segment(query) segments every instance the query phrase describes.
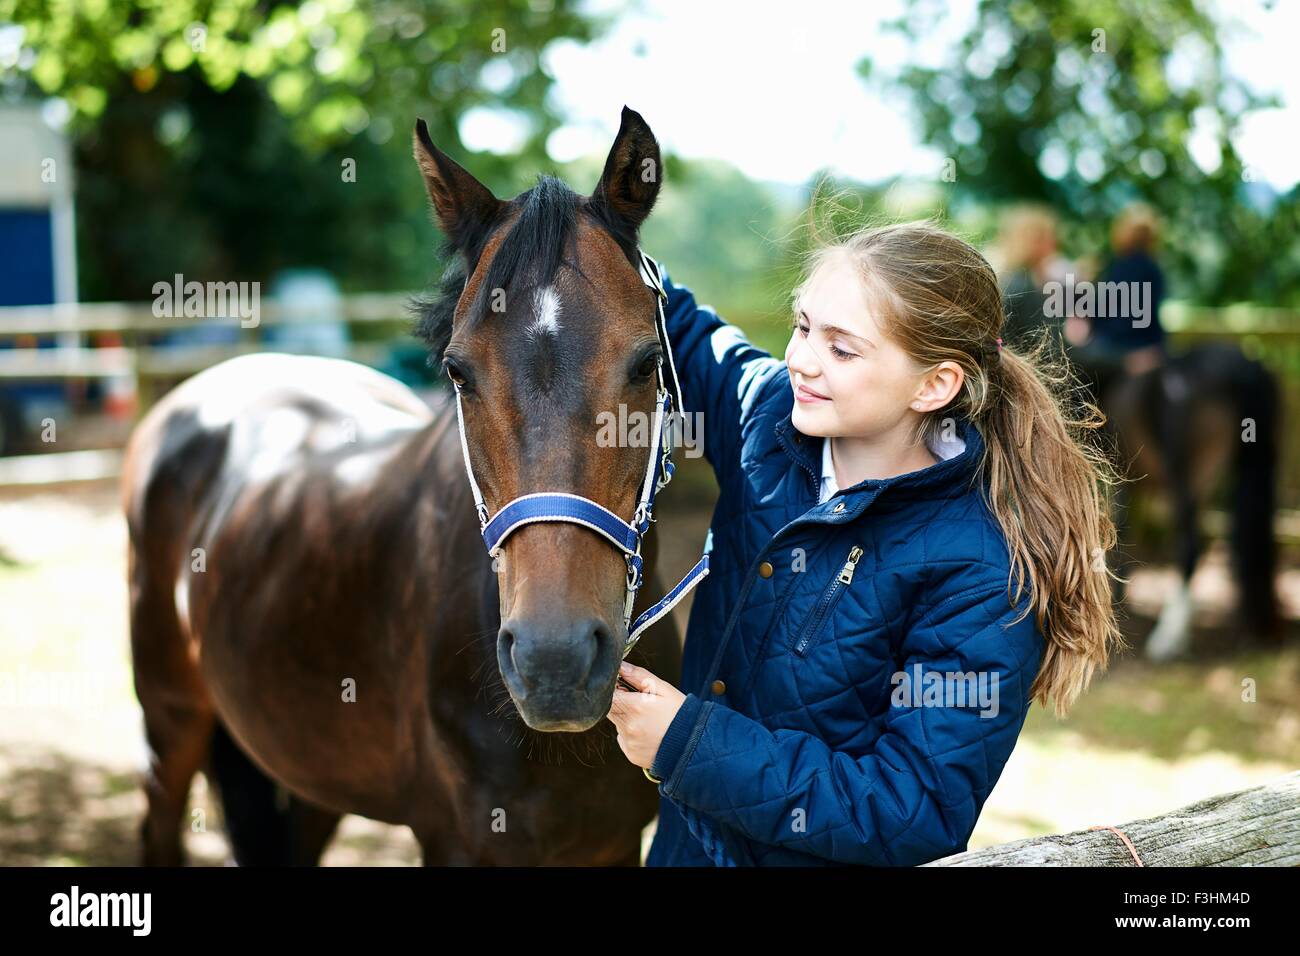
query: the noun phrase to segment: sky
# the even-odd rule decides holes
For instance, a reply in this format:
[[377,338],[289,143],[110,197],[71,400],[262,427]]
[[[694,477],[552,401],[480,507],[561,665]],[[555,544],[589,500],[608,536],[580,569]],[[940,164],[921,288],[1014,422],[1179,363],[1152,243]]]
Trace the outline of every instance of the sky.
[[[589,0],[585,8],[598,13],[625,11],[606,34],[590,45],[558,40],[545,51],[544,64],[554,77],[553,104],[568,121],[548,139],[548,150],[557,163],[608,151],[624,103],[642,114],[666,148],[682,157],[726,159],[753,179],[791,184],[803,183],[821,169],[870,183],[897,176],[934,176],[943,157],[921,144],[903,106],[885,99],[858,77],[854,65],[868,51],[886,73],[907,56],[906,42],[879,28],[900,10],[900,1],[752,0],[742,3],[693,0],[644,0],[629,7],[613,0]],[[1210,0],[1221,24],[1227,68],[1258,93],[1279,95],[1284,106],[1249,116],[1235,144],[1257,178],[1285,191],[1300,180],[1300,151],[1295,130],[1300,130],[1300,75],[1293,46],[1300,35],[1300,1],[1279,0],[1270,10],[1259,0]],[[522,129],[510,116],[479,109],[465,114],[460,130],[468,148],[510,153],[522,139]],[[918,52],[921,61],[939,65],[946,49],[970,27],[975,15],[976,0],[954,0]],[[1215,163],[1210,129],[1195,116],[1192,157],[1204,166]],[[1189,76],[1195,73],[1194,56],[1176,56],[1171,70]],[[507,81],[488,72],[485,84]]]

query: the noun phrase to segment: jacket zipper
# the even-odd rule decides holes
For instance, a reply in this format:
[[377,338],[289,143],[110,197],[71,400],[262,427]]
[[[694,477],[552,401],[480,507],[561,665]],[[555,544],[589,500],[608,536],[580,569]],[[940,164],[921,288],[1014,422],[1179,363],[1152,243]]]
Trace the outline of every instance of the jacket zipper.
[[[762,557],[761,553],[754,557],[746,573],[743,586],[734,606],[706,674],[708,679],[717,672],[732,632],[744,607],[749,593],[756,579],[756,571]],[[814,519],[810,520],[801,515],[789,522],[776,532],[769,543],[774,542],[791,529],[803,523],[816,524],[820,523],[829,524],[834,522],[819,522]],[[817,476],[812,469],[796,457],[796,461],[809,475],[814,499],[818,499]],[[877,495],[871,494],[871,500]]]
[[822,597],[808,624],[803,630],[794,647],[794,651],[801,656],[804,656],[813,636],[817,634],[830,610],[838,599],[851,583],[857,564],[863,553],[863,549],[856,545],[851,548],[845,563]]

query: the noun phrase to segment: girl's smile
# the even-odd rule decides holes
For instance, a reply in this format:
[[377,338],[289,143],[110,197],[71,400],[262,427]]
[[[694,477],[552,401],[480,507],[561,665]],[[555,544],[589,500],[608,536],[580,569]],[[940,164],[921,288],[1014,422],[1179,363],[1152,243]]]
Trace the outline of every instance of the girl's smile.
[[801,383],[796,387],[795,396],[798,401],[808,403],[823,403],[831,401],[828,397],[810,389]]

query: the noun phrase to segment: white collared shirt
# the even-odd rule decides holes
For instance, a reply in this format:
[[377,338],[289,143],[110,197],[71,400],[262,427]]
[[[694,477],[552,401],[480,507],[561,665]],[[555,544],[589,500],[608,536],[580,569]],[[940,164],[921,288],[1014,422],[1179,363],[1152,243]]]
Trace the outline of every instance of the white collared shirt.
[[[819,503],[823,503],[839,491],[833,465],[830,439],[824,439],[823,446]],[[927,444],[930,449],[940,460],[948,460],[964,452],[966,447],[964,440],[956,436],[947,442],[941,437]]]

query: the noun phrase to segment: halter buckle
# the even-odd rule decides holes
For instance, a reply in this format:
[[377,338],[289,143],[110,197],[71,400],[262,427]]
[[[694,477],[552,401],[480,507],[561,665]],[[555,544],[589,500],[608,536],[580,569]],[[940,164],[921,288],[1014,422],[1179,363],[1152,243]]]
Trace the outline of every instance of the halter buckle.
[[636,566],[635,559],[641,558],[641,553],[643,538],[642,532],[638,531],[636,535],[636,546],[634,551],[626,555],[626,560],[628,567],[628,589],[632,590],[639,587],[642,574],[641,570]]

